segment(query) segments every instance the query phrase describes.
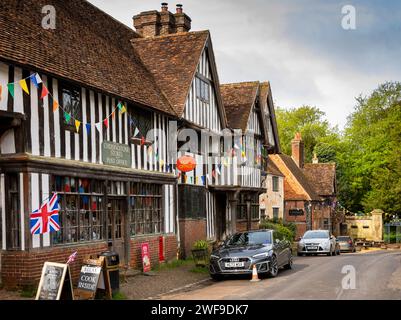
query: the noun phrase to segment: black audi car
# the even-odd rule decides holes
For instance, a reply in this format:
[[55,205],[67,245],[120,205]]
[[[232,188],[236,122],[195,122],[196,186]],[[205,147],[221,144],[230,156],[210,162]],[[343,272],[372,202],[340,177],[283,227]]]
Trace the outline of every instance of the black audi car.
[[267,274],[273,277],[277,276],[279,268],[283,267],[288,269],[292,268],[292,253],[290,240],[281,239],[280,235],[273,230],[259,230],[255,231],[249,231],[237,233],[231,236],[225,241],[215,250],[211,253],[209,271],[212,278],[219,281],[224,275],[243,274],[252,274],[253,265],[255,264],[259,274]]

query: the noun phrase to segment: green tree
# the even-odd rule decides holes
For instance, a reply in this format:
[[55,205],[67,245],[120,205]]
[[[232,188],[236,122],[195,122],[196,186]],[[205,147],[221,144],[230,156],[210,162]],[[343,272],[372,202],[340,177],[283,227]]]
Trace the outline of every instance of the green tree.
[[351,211],[363,211],[367,212],[375,208],[379,208],[390,214],[401,214],[401,192],[400,188],[401,178],[401,165],[400,161],[401,145],[401,82],[388,82],[381,85],[370,95],[366,97],[357,97],[357,105],[353,113],[349,116],[344,136],[341,152],[336,154],[341,173],[338,179],[340,194],[340,201]]
[[[305,153],[305,162],[311,162],[311,161],[315,147],[319,144],[332,145],[334,150],[339,141],[339,136],[337,128],[331,127],[328,121],[324,118],[326,114],[316,107],[307,106],[303,106],[299,108],[293,108],[288,110],[280,108],[277,108],[276,113],[277,122],[280,140],[280,143],[283,153],[291,155],[291,142],[296,132],[300,132],[304,143]],[[316,151],[319,157],[322,154],[324,162],[328,156],[324,153],[323,145],[320,145]],[[335,157],[331,154],[330,160]]]

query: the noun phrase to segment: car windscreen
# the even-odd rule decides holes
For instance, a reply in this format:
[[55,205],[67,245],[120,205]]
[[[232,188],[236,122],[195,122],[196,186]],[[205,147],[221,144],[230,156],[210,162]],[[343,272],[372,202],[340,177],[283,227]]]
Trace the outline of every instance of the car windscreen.
[[329,233],[327,232],[321,231],[317,231],[315,232],[309,232],[305,233],[304,237],[302,238],[307,239],[314,239],[329,238]]
[[272,243],[271,238],[271,233],[269,232],[244,232],[242,233],[238,233],[234,235],[227,241],[227,245],[229,246],[248,245],[267,244],[271,244]]

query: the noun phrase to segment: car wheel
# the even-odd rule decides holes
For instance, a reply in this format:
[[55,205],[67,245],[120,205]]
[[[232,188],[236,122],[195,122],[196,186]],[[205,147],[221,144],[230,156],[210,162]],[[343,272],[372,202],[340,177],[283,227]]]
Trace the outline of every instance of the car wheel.
[[331,246],[330,249],[329,253],[327,253],[327,256],[333,256],[333,252]]
[[303,256],[303,254],[299,252],[297,252],[297,256]]
[[275,255],[273,255],[271,260],[270,275],[272,277],[276,277],[278,274],[278,268],[279,270],[277,259]]
[[218,274],[210,274],[210,275],[213,280],[218,281],[222,280],[222,276]]
[[293,265],[293,261],[292,254],[290,254],[288,259],[288,263],[283,267],[288,270],[288,269],[292,269]]

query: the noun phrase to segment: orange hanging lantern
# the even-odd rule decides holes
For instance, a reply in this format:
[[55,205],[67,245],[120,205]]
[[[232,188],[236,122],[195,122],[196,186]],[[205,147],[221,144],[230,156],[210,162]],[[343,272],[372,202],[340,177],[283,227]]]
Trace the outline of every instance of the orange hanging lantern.
[[183,172],[188,172],[194,170],[196,166],[196,161],[193,157],[189,156],[183,156],[177,159],[177,169]]

